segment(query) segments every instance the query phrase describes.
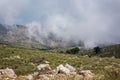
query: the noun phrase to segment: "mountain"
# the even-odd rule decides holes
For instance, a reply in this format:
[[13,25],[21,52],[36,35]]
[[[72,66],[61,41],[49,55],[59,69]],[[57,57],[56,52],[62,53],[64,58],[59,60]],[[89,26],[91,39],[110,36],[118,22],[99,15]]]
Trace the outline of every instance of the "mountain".
[[19,46],[29,48],[47,49],[54,48],[58,48],[78,46],[78,45],[80,46],[84,44],[80,41],[78,42],[74,42],[73,40],[66,41],[61,38],[56,36],[53,32],[41,33],[43,32],[39,31],[39,29],[35,27],[26,26],[22,25],[10,25],[0,24],[0,44],[5,44],[15,46]]
[[8,30],[5,26],[4,28],[4,25],[0,24],[0,35],[6,35]]

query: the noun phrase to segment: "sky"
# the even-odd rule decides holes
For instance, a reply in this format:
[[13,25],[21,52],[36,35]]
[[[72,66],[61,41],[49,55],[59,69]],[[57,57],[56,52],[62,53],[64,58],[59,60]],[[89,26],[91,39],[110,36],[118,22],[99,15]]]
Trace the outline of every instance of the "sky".
[[[46,36],[47,33],[50,32],[54,33],[57,37],[62,37],[62,39],[67,40],[71,40],[80,41],[80,40],[84,41],[86,47],[93,47],[98,45],[101,44],[107,45],[108,44],[119,44],[120,42],[120,0],[0,0],[0,23],[11,25],[16,24],[23,24],[29,26],[30,33],[28,34],[31,35],[36,35],[33,33],[37,30],[38,33],[44,35],[42,36]],[[36,36],[39,37],[41,36]]]

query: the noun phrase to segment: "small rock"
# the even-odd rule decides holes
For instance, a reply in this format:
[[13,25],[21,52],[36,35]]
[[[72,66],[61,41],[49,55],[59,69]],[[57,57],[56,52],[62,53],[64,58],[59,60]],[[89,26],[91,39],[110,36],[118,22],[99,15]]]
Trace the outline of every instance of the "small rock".
[[32,80],[33,80],[33,76],[31,75],[25,76],[27,78],[25,79]]
[[114,56],[110,57],[113,59],[116,57]]
[[108,65],[110,66],[105,66],[104,69],[109,69],[113,68],[113,65]]
[[43,61],[47,64],[51,63],[48,61],[47,61]]
[[10,56],[10,59],[20,59],[22,58],[18,55],[14,56]]
[[93,78],[94,76],[94,74],[89,70],[81,70],[79,74],[84,76],[86,78]]
[[88,55],[84,55],[83,57],[90,57]]
[[39,74],[39,72],[34,72],[33,75],[33,77],[37,77]]
[[79,74],[75,75],[75,76],[74,80],[83,80],[84,76],[83,78],[83,75],[77,75]]

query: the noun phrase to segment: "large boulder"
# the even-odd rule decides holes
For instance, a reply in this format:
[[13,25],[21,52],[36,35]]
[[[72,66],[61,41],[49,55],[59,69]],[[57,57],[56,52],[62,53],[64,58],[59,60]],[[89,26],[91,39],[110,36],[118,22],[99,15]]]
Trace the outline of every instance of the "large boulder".
[[68,74],[70,73],[70,70],[69,69],[65,67],[61,64],[61,66],[60,64],[57,68],[57,72],[59,73],[63,73]]
[[76,74],[75,69],[75,68],[68,64],[65,65],[67,66],[63,66],[62,64],[58,66],[57,69],[58,74],[59,73],[63,73],[68,75],[72,75],[70,74],[75,75]]
[[44,74],[52,74],[53,73],[51,68],[49,64],[41,64],[37,66],[37,69],[39,73],[39,75]]
[[0,77],[5,76],[9,77],[10,78],[16,78],[17,76],[14,71],[15,70],[7,68],[5,69],[1,69],[0,72]]

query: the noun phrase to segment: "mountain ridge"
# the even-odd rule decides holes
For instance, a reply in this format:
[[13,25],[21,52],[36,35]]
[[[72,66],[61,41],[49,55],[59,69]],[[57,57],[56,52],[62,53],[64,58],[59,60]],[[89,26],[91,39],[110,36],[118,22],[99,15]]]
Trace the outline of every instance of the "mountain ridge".
[[[35,29],[35,30],[29,29],[29,26],[20,25],[14,24],[16,25],[6,25],[0,24],[0,43],[3,44],[7,44],[15,46],[19,46],[31,48],[47,49],[52,48],[60,48],[69,47],[78,46],[82,46],[84,45],[82,41],[76,42],[72,40],[66,41],[61,38],[56,36],[55,34],[51,32],[47,33],[47,36],[43,36],[45,35],[40,34],[40,32]],[[32,28],[34,29],[34,27]]]

